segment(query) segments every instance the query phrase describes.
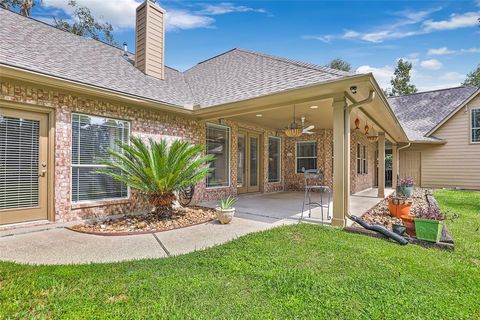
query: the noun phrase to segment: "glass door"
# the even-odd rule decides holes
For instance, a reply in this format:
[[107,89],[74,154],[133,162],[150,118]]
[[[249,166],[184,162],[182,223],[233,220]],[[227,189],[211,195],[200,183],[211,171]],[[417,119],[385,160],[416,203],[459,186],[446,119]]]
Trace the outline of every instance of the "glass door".
[[260,139],[260,134],[254,132],[244,131],[240,130],[238,134],[237,155],[237,185],[239,193],[256,192],[260,191],[260,170],[261,166]]
[[34,220],[47,219],[47,178],[49,173],[47,170],[48,116],[31,112],[0,108],[0,225]]

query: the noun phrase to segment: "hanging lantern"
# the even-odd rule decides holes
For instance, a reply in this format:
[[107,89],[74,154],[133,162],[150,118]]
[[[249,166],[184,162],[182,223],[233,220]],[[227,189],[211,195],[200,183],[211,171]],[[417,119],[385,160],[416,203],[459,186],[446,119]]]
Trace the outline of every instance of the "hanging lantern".
[[355,126],[355,130],[359,130],[360,121],[357,117],[354,122]]
[[374,143],[372,142],[377,142],[378,140],[378,136],[367,136],[368,141]]
[[369,128],[368,123],[366,124],[364,130],[365,128],[365,135],[368,136],[369,132]]
[[301,136],[303,132],[302,126],[296,123],[295,118],[295,106],[294,104],[293,116],[293,120],[291,124],[284,130],[285,135],[288,137],[296,138]]

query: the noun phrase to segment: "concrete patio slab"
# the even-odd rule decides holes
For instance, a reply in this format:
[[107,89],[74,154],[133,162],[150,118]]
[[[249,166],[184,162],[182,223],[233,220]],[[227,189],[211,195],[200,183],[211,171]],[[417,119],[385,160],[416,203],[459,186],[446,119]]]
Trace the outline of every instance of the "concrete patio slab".
[[[28,226],[21,228],[0,230],[0,260],[13,261],[21,263],[38,264],[60,264],[113,262],[149,258],[159,258],[186,253],[203,249],[229,241],[249,233],[270,229],[281,225],[298,223],[303,201],[303,192],[283,192],[279,193],[247,195],[241,196],[236,206],[237,211],[234,219],[230,225],[222,225],[217,222],[206,223],[186,228],[151,234],[124,236],[100,236],[84,234],[65,229],[65,227],[79,222],[79,221],[62,224],[51,223]],[[352,214],[361,215],[382,199],[376,197],[376,189],[371,189],[352,196],[351,201]],[[312,219],[304,219],[305,222],[321,222],[321,209],[317,208],[312,210]],[[210,202],[203,205],[216,206],[217,202]],[[326,215],[326,209],[323,216],[325,221]],[[392,190],[387,190],[388,195]],[[309,213],[305,212],[305,218]]]
[[4,260],[13,261],[21,263],[42,264],[64,264],[98,262],[107,262],[148,258],[159,258],[168,256],[151,234],[145,235],[125,236],[127,237],[98,236],[79,233],[62,228],[53,229],[1,237],[0,240],[0,260]]

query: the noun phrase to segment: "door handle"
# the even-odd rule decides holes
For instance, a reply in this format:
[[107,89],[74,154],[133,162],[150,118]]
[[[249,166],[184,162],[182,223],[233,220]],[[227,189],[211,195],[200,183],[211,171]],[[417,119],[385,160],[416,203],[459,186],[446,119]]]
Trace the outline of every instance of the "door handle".
[[45,177],[46,175],[47,170],[46,169],[47,165],[45,161],[43,161],[42,164],[42,169],[40,175],[39,173],[39,177]]

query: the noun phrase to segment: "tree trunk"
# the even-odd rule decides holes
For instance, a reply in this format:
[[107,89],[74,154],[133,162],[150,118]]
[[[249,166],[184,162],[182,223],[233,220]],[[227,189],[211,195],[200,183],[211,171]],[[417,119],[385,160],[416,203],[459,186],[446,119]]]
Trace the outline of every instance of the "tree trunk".
[[160,211],[161,212],[165,210],[166,209],[171,209],[173,205],[176,200],[176,195],[172,192],[169,192],[165,193],[152,193],[148,195],[148,199],[151,204],[155,207],[156,211]]

